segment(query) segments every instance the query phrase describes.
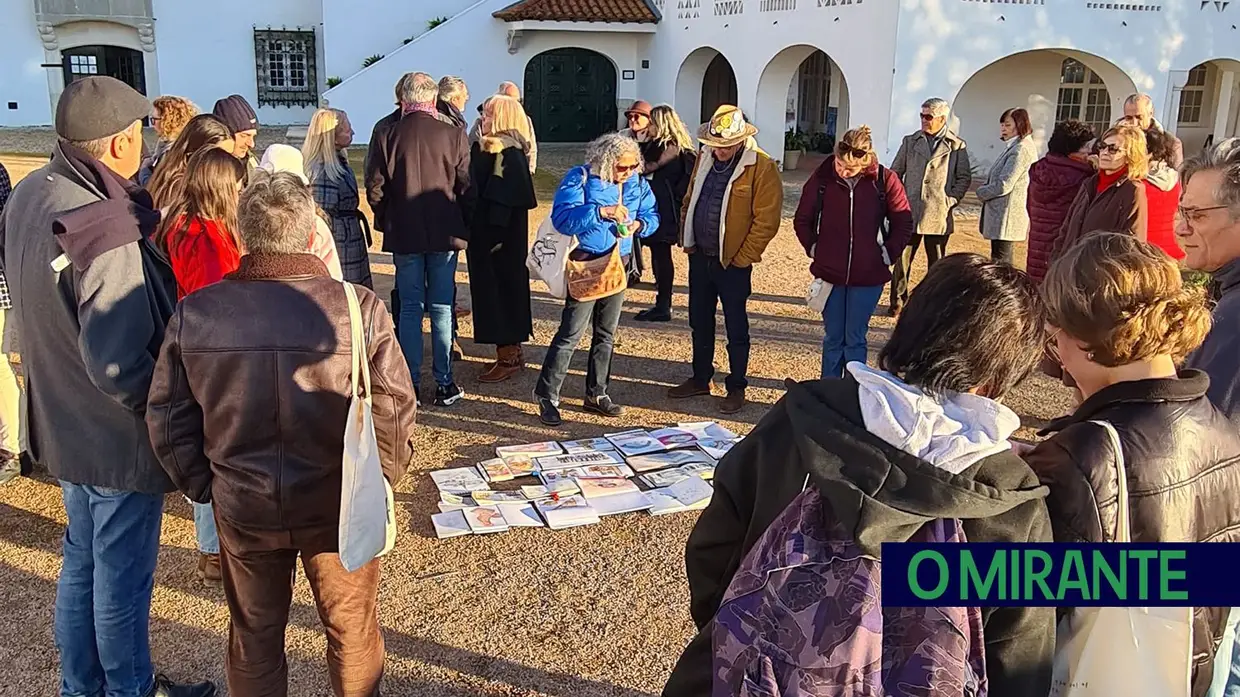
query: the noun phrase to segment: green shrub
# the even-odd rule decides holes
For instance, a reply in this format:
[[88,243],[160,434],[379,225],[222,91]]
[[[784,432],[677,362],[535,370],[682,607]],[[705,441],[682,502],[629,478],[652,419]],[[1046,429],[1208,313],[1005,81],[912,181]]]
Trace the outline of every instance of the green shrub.
[[326,86],[330,89],[336,87],[344,81],[340,77],[332,76],[327,78],[325,82]]
[[365,59],[362,64],[362,68],[366,68],[378,62],[384,58],[384,55],[380,54],[375,54]]
[[439,16],[441,17],[436,17],[429,20],[426,23],[428,31],[433,29],[447,21],[449,18],[445,16]]

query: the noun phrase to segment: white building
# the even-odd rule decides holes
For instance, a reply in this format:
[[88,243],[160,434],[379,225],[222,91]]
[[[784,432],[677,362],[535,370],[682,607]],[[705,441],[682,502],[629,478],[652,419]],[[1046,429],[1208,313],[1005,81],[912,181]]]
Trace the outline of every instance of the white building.
[[305,124],[313,107],[324,100],[350,113],[362,140],[372,122],[391,110],[394,81],[407,70],[460,75],[470,84],[475,104],[504,79],[524,85],[525,101],[542,141],[582,141],[618,125],[618,114],[635,98],[672,103],[692,126],[721,103],[735,101],[761,129],[760,144],[772,154],[781,152],[784,130],[792,124],[807,132],[840,132],[849,125],[869,124],[890,157],[902,135],[917,128],[919,103],[930,96],[951,100],[958,130],[980,163],[998,153],[997,117],[1007,107],[1028,107],[1040,140],[1058,119],[1079,118],[1101,126],[1120,116],[1124,97],[1136,90],[1153,94],[1162,124],[1181,135],[1190,154],[1212,139],[1236,135],[1240,65],[1240,2],[1225,0],[1150,0],[1146,2],[1070,0],[517,0],[0,0],[0,126],[48,125],[64,81],[80,74],[112,73],[152,94],[182,94],[207,108],[219,97],[238,92],[255,104],[263,124]]

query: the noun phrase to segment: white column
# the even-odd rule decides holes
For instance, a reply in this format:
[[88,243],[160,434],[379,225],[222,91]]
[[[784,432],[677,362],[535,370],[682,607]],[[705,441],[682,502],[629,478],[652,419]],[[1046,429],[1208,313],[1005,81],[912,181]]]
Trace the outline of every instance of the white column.
[[1236,79],[1235,71],[1221,71],[1215,122],[1213,132],[1214,142],[1218,143],[1227,137],[1226,133],[1231,111],[1231,101]]

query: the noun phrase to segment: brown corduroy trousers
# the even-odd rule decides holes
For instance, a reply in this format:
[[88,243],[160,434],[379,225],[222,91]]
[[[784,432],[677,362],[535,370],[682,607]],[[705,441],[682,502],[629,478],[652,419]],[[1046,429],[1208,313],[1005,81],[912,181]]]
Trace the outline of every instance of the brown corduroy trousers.
[[338,560],[336,527],[286,531],[260,531],[240,529],[217,517],[223,584],[231,618],[226,669],[230,697],[288,697],[285,635],[293,593],[297,557],[299,553],[328,639],[327,661],[333,693],[338,697],[379,697],[383,670],[384,644],[377,617],[377,598],[381,564],[377,559],[349,574]]

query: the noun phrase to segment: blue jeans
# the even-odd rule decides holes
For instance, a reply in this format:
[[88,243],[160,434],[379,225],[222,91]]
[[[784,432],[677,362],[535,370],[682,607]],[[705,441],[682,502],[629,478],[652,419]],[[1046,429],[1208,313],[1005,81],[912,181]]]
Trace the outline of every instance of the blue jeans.
[[1213,678],[1206,697],[1240,697],[1240,643],[1237,636],[1240,625],[1240,608],[1231,608],[1225,627],[1225,632],[1219,645],[1213,666]]
[[63,697],[145,697],[153,687],[154,674],[149,647],[149,614],[162,518],[163,496],[60,482],[68,523],[63,540],[63,563],[55,602],[54,635],[60,656]]
[[751,347],[747,303],[752,291],[752,267],[723,267],[718,258],[706,255],[700,250],[689,255],[689,323],[691,328],[693,379],[700,386],[709,386],[715,371],[714,363],[717,307],[722,304],[726,334],[729,372],[724,382],[728,392],[747,389],[747,371]]
[[455,273],[458,252],[434,252],[419,254],[393,254],[396,271],[396,285],[400,300],[400,317],[398,338],[415,385],[419,382],[423,356],[422,319],[425,314],[430,314],[432,335],[432,373],[437,385],[445,386],[453,382],[450,357],[453,334],[453,302],[455,291]]
[[865,364],[867,357],[867,334],[870,320],[882,294],[883,286],[834,286],[823,311],[825,333],[823,343],[821,374],[822,379],[842,376],[847,362],[857,361]]
[[594,301],[579,302],[568,296],[562,313],[560,325],[548,348],[534,391],[535,396],[546,399],[556,406],[560,404],[561,389],[577,345],[587,326],[592,326],[592,337],[588,357],[586,380],[586,398],[595,402],[607,395],[614,347],[614,339],[623,307],[625,291]]
[[219,555],[219,541],[212,504],[193,503],[194,522],[198,549],[201,553]]

